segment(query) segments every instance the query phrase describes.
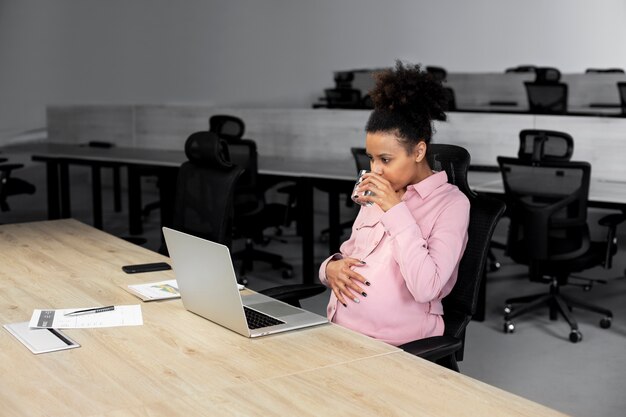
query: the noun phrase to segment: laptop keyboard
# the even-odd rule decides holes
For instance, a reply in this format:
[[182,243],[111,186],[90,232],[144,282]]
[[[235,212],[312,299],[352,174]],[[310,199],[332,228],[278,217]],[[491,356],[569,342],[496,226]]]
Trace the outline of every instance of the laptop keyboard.
[[284,323],[284,322],[262,313],[244,306],[244,309],[248,325],[248,328],[252,330]]

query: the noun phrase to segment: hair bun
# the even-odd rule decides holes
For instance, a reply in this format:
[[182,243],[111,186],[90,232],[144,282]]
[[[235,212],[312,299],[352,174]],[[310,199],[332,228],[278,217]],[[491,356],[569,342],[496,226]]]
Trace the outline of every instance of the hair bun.
[[436,80],[432,75],[421,69],[420,65],[404,64],[397,59],[395,69],[388,69],[375,74],[376,85],[369,93],[376,110],[400,114],[409,120],[418,123],[426,118],[430,121],[434,120],[445,121],[446,117],[445,111],[448,103],[448,98],[440,81]]

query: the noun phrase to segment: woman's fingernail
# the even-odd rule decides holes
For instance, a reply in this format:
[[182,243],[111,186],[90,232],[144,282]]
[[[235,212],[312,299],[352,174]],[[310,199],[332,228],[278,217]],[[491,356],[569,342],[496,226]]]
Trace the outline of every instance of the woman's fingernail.
[[360,293],[365,297],[367,297],[367,293],[363,292]]
[[368,286],[369,286],[372,284],[368,281],[367,281],[364,283]]
[[360,303],[360,300],[356,297],[352,300],[356,303]]
[[360,263],[365,265],[367,263],[365,261],[361,260],[360,259]]
[[347,308],[347,304],[343,303],[341,303],[343,306]]

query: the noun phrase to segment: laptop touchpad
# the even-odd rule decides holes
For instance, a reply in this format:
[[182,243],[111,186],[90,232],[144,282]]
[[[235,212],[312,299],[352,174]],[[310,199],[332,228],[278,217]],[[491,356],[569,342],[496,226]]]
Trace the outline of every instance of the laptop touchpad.
[[276,317],[283,317],[296,314],[302,313],[302,311],[294,307],[278,302],[271,301],[255,304],[251,304],[247,306],[258,310],[266,314]]

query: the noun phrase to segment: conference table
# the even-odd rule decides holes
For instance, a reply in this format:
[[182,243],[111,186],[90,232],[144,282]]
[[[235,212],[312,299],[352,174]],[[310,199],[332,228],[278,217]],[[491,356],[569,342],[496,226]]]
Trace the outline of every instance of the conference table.
[[3,378],[0,400],[3,416],[170,416],[217,415],[259,416],[316,416],[325,415],[392,416],[475,415],[560,416],[559,412],[408,354],[394,347],[332,324],[254,339],[244,337],[187,311],[179,299],[143,303],[122,288],[127,285],[175,278],[173,270],[129,275],[120,270],[126,264],[168,261],[166,257],[132,244],[72,219],[0,225],[0,319],[3,324],[28,321],[34,309],[76,308],[86,306],[140,304],[144,325],[136,326],[63,330],[66,334],[80,344],[79,348],[34,355],[7,331],[0,329],[0,368]]

